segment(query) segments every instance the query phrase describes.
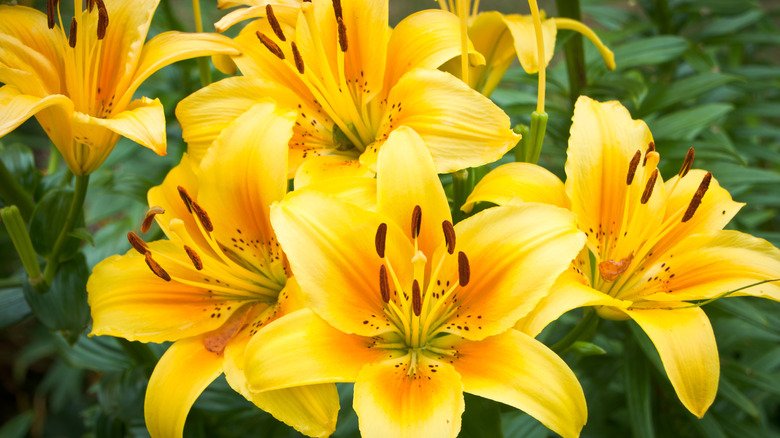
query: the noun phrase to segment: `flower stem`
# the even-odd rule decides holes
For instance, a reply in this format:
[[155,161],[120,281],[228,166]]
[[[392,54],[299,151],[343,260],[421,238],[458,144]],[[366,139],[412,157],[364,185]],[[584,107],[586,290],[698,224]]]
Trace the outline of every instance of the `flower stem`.
[[598,314],[592,309],[585,309],[585,312],[581,321],[563,338],[550,347],[553,351],[560,355],[564,353],[577,341],[584,335],[591,331],[598,323]]
[[452,173],[453,187],[453,211],[454,215],[453,219],[457,222],[465,218],[465,214],[459,209],[463,205],[475,186],[475,168],[466,168]]
[[[579,33],[575,33],[564,45],[564,49],[570,90],[570,99],[573,105],[586,86],[587,81],[582,37]],[[556,0],[556,4],[559,16],[581,21],[580,0]]]
[[34,207],[34,204],[31,198],[24,190],[2,161],[0,161],[0,196],[7,205],[16,205],[25,221],[29,220],[31,214]]
[[[201,85],[204,87],[208,85],[212,82],[210,68],[208,59],[200,56],[197,60],[200,73]],[[201,18],[200,0],[193,0],[193,13],[196,32],[201,33],[203,32],[202,17]]]
[[18,255],[20,258],[32,285],[36,285],[42,280],[40,268],[37,257],[24,221],[17,206],[11,205],[0,209],[0,215]]
[[82,211],[89,180],[89,175],[76,175],[74,194],[72,202],[65,222],[62,229],[55,242],[46,267],[43,274],[43,281],[35,291],[42,293],[48,290],[58,267],[60,254],[64,249],[76,222]]

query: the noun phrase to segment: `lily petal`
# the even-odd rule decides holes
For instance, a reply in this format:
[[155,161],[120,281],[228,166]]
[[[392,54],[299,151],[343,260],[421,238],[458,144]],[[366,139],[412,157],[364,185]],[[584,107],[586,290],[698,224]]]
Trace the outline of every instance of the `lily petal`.
[[461,377],[466,392],[501,402],[522,410],[537,419],[550,429],[564,437],[577,437],[588,418],[584,394],[576,377],[563,360],[543,344],[516,330],[510,330],[502,334],[484,339],[478,342],[462,341],[452,347],[458,350],[458,356],[453,365]]
[[487,98],[470,88],[464,83],[450,74],[436,70],[416,69],[404,75],[390,91],[381,126],[377,138],[386,138],[392,130],[401,125],[409,126],[422,137],[431,152],[438,173],[447,173],[468,167],[475,167],[497,160],[517,143],[520,137],[511,130],[508,116]]
[[[539,67],[538,52],[534,27],[532,16],[528,15],[511,14],[503,16],[505,25],[512,35],[516,52],[519,60],[522,66],[527,73],[538,73]],[[542,21],[542,32],[545,51],[545,55],[544,65],[546,66],[552,58],[554,51],[557,29],[554,20],[547,19]]]
[[407,371],[408,357],[366,365],[359,374],[355,383],[353,406],[359,418],[360,431],[363,436],[412,438],[419,437],[454,438],[458,434],[461,424],[461,416],[465,408],[461,378],[451,365],[430,359],[423,355],[419,355],[416,369],[411,376]]
[[498,167],[481,179],[467,199],[461,209],[467,213],[471,211],[476,202],[489,202],[499,205],[506,205],[516,201],[545,203],[564,208],[570,208],[570,203],[563,184],[558,177],[542,167],[528,163],[509,163]]
[[419,235],[419,249],[429,257],[444,239],[442,231],[442,221],[453,222],[446,195],[437,174],[433,160],[422,138],[411,128],[402,126],[392,132],[384,146],[380,149],[377,170],[377,206],[379,212],[391,218],[405,233],[411,241],[411,217],[415,206],[423,206],[421,228]]
[[360,177],[352,176],[353,177],[332,178],[309,185],[304,189],[311,190],[334,196],[344,201],[355,205],[365,210],[374,212],[377,211],[377,182],[375,178]]
[[182,437],[186,417],[197,398],[208,385],[222,373],[222,357],[205,349],[200,338],[196,337],[177,341],[169,348],[156,365],[148,384],[144,405],[146,426],[152,438],[173,438]]
[[338,155],[328,155],[322,156],[312,157],[301,164],[295,174],[294,185],[296,191],[313,183],[318,184],[324,181],[336,178],[365,177],[373,178],[375,172],[366,166],[363,166],[359,161],[353,160],[347,157]]
[[701,419],[716,397],[720,368],[716,343],[710,322],[701,308],[672,308],[688,305],[679,303],[656,303],[657,308],[622,310],[637,323],[653,342],[657,349],[670,380],[680,400],[689,411]]
[[[122,136],[130,139],[152,150],[160,156],[166,155],[166,131],[163,106],[158,98],[153,100],[143,97],[130,103],[126,110],[107,118],[99,118],[80,113],[76,114],[76,123],[93,125],[102,127]],[[106,152],[107,156],[111,149]]]
[[385,222],[387,226],[386,243],[386,257],[395,269],[395,274],[403,287],[411,287],[412,277],[410,261],[414,254],[414,249],[401,229],[385,216],[363,210],[356,206],[314,191],[306,190],[291,193],[279,204],[272,206],[271,219],[274,229],[310,307],[326,321],[344,332],[372,336],[385,332],[388,327],[380,292],[379,273],[382,262],[377,253],[375,238],[379,225]]
[[[0,86],[0,138],[10,132],[34,115],[47,109],[57,113],[61,119],[69,120],[73,109],[73,102],[64,95],[52,95],[41,98],[21,93],[17,88],[11,85]],[[52,138],[69,138],[71,137],[57,134],[65,131],[71,131],[70,126],[58,126],[48,125],[43,127]]]

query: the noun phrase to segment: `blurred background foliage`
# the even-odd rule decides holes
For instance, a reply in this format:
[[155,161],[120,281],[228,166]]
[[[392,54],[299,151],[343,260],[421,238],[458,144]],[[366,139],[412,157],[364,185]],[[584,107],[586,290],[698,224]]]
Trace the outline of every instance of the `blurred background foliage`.
[[[579,13],[615,53],[617,68],[608,72],[595,49],[565,30],[558,34],[555,58],[548,71],[547,110],[549,117],[541,164],[562,177],[573,102],[580,93],[599,100],[620,100],[632,114],[648,122],[661,155],[660,172],[667,177],[675,175],[689,147],[697,149],[695,167],[709,169],[737,201],[748,203],[730,226],[780,244],[780,66],[779,4],[749,0],[640,0],[627,2],[581,0]],[[105,257],[127,251],[126,232],[138,229],[146,209],[146,190],[159,183],[185,150],[173,111],[178,101],[201,86],[196,61],[185,61],[162,70],[144,84],[138,94],[162,99],[168,122],[168,156],[161,158],[123,138],[104,165],[91,177],[83,227],[77,234],[85,243],[60,270],[48,295],[32,293],[4,226],[0,231],[0,438],[33,437],[144,437],[143,400],[147,379],[166,345],[146,345],[108,337],[86,337],[90,321],[83,288],[92,266]],[[749,298],[728,298],[704,307],[712,321],[721,357],[721,376],[717,400],[701,421],[680,405],[650,341],[634,323],[603,321],[590,341],[579,343],[564,356],[580,379],[588,401],[589,419],[582,437],[780,437],[780,303]],[[67,169],[34,119],[0,141],[0,159],[39,204],[29,224],[37,252],[45,253],[49,238],[45,231],[64,214],[62,203],[72,191]],[[238,396],[221,378],[204,392],[189,415],[185,437],[301,436]],[[544,437],[554,435],[537,421],[519,411],[468,395],[462,437]],[[519,66],[511,68],[492,97],[516,122],[525,125],[536,105],[536,76],[528,76]],[[152,34],[171,29],[193,31],[191,3],[185,1],[163,0],[153,21]],[[341,385],[342,408],[335,437],[357,437],[357,419],[351,408],[351,385]],[[539,336],[548,346],[563,337],[580,318],[582,312],[570,312]],[[420,7],[436,7],[436,3],[391,0],[392,24]],[[574,0],[540,2],[550,16],[577,16]],[[527,14],[524,2],[482,2],[480,9]],[[222,14],[211,0],[202,2],[205,23],[214,23]],[[46,2],[20,2],[44,11]],[[488,168],[475,171],[479,178]],[[513,160],[511,152],[502,162]]]

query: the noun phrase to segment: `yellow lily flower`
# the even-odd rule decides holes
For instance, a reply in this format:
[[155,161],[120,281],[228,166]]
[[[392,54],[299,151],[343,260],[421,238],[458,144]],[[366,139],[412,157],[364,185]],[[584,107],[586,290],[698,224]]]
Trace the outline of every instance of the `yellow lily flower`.
[[577,215],[579,227],[588,235],[588,249],[579,256],[569,271],[558,280],[551,294],[517,326],[534,337],[546,325],[568,310],[582,306],[598,306],[598,315],[612,319],[634,319],[655,344],[675,391],[685,407],[698,417],[702,417],[716,396],[719,372],[718,352],[710,323],[702,309],[688,301],[712,299],[744,287],[732,295],[758,296],[780,301],[780,287],[775,283],[755,284],[763,281],[780,278],[780,251],[764,240],[739,232],[722,229],[741,208],[707,171],[691,169],[693,154],[691,149],[679,174],[664,183],[656,168],[660,158],[649,130],[642,120],[632,120],[628,111],[618,102],[599,103],[583,96],[576,102],[569,144],[565,184],[544,168],[526,163],[511,163],[495,169],[478,184],[464,207],[468,210],[476,201],[487,201],[502,205],[527,201],[548,203],[569,209]]
[[[251,389],[270,390],[330,382],[354,382],[354,405],[364,437],[455,437],[460,430],[465,391],[522,409],[564,437],[577,437],[587,417],[583,392],[573,373],[559,357],[541,343],[512,328],[516,320],[529,312],[580,250],[585,240],[569,211],[544,205],[511,206],[487,211],[453,226],[447,200],[423,138],[408,126],[395,130],[379,153],[377,180],[377,212],[367,211],[343,200],[310,190],[295,191],[272,208],[271,221],[302,290],[307,308],[287,315],[266,326],[247,346],[245,368]],[[522,234],[508,225],[523,222]]]
[[[388,27],[388,5],[386,0],[375,1],[357,0],[348,2],[316,0],[302,3],[293,17],[276,13],[278,6],[266,6],[267,18],[249,23],[235,40],[244,54],[234,59],[244,76],[224,80],[198,91],[181,102],[176,110],[191,157],[198,159],[224,126],[259,99],[272,98],[281,105],[300,111],[290,146],[290,168],[293,172],[306,160],[313,160],[315,168],[339,167],[357,160],[369,171],[374,171],[377,152],[390,133],[400,126],[409,126],[423,137],[440,173],[481,165],[499,158],[518,141],[519,137],[511,131],[509,118],[500,108],[453,76],[435,69],[461,52],[457,16],[438,10],[423,11],[406,18],[392,30]],[[336,162],[317,159],[323,154],[341,158]]]
[[185,155],[181,163],[169,173],[162,185],[151,189],[148,195],[151,208],[142,230],[148,229],[154,217],[170,239],[146,243],[133,233],[127,234],[133,248],[126,255],[109,257],[95,267],[87,285],[93,320],[92,335],[111,335],[144,342],[175,341],[159,361],[150,379],[145,402],[146,423],[152,437],[181,437],[187,414],[198,395],[223,372],[232,387],[259,407],[309,436],[326,436],[334,432],[339,403],[335,385],[313,385],[263,393],[250,392],[243,374],[244,345],[269,321],[301,307],[298,286],[289,273],[269,221],[271,203],[281,200],[287,189],[287,142],[291,135],[296,114],[280,111],[270,102],[256,105],[227,128],[198,167]]
[[[450,60],[441,68],[467,81],[470,87],[485,95],[490,96],[515,58],[519,60],[522,67],[529,74],[538,72],[540,63],[537,50],[536,35],[531,15],[509,14],[502,14],[496,11],[478,12],[479,0],[470,5],[471,0],[455,0],[454,4],[439,0],[441,8],[458,14],[459,18],[468,23],[468,36],[472,42],[475,50],[484,56],[485,62],[481,64],[470,63],[467,76],[462,76],[461,59]],[[546,18],[542,12],[542,32],[544,44],[544,66],[549,63],[554,53],[556,34],[559,29],[575,30],[585,36],[596,46],[610,71],[615,68],[614,55],[590,28],[578,21],[565,18]]]
[[110,153],[120,136],[124,136],[163,155],[167,152],[164,115],[160,99],[140,98],[132,101],[133,95],[143,81],[162,67],[183,59],[214,54],[235,55],[238,51],[232,41],[219,35],[167,32],[156,36],[144,44],[151,20],[159,0],[129,2],[118,0],[90,0],[88,9],[81,10],[81,1],[74,1],[74,18],[68,26],[62,23],[57,1],[49,0],[48,15],[27,7],[0,5],[0,82],[5,83],[0,89],[0,138],[34,115],[75,175],[85,175],[94,171]]

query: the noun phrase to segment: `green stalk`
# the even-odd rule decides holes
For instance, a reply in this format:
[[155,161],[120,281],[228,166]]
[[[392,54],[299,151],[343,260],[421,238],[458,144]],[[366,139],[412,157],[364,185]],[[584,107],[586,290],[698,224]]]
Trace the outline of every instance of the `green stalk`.
[[43,274],[44,280],[37,290],[40,293],[46,292],[50,286],[59,264],[59,260],[60,254],[63,250],[76,222],[82,211],[89,180],[89,175],[76,175],[74,196],[65,222],[55,242],[54,246]]
[[526,162],[526,157],[529,153],[528,151],[530,143],[530,128],[526,125],[518,125],[514,127],[514,132],[520,134],[521,138],[519,142],[514,149],[514,156],[516,162]]
[[465,218],[465,214],[459,209],[463,205],[475,186],[475,168],[466,168],[452,173],[453,187],[453,218],[457,224],[457,222]]
[[[197,60],[200,74],[201,84],[204,87],[208,85],[212,82],[210,68],[208,59],[200,56]],[[193,0],[193,13],[196,32],[202,33],[203,29],[200,5],[199,0]]]
[[0,209],[0,215],[15,248],[29,277],[31,284],[35,286],[42,281],[39,263],[24,221],[17,206],[11,204],[11,206]]
[[[574,35],[564,44],[564,49],[569,82],[570,98],[573,105],[587,84],[586,71],[582,35],[574,31]],[[558,12],[558,16],[573,19],[578,21],[582,21],[581,17],[580,0],[556,0],[556,4]]]
[[24,190],[2,161],[0,161],[0,196],[7,205],[16,205],[25,221],[29,220],[31,214],[34,207],[34,204],[31,198]]
[[598,315],[593,309],[585,309],[585,312],[581,321],[563,338],[550,347],[553,351],[560,355],[564,353],[577,341],[584,335],[591,331],[598,323]]
[[548,117],[547,113],[539,113],[535,111],[532,113],[531,120],[530,137],[525,161],[533,164],[537,164],[540,156],[546,131],[546,128]]

